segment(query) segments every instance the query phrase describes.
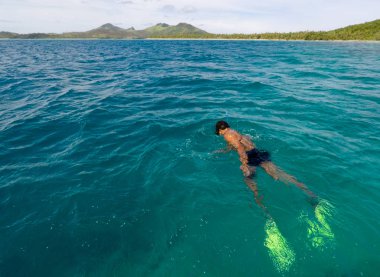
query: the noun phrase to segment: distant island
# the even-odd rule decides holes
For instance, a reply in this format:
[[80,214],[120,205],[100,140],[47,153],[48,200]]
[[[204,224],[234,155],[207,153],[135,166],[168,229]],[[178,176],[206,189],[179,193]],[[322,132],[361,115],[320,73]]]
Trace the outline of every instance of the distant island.
[[60,34],[52,33],[41,33],[21,34],[9,32],[0,32],[0,38],[5,39],[147,39],[151,38],[170,39],[257,39],[280,40],[365,40],[380,41],[380,19],[373,21],[349,26],[329,31],[308,31],[281,33],[238,34],[212,34],[186,23],[180,23],[176,25],[169,25],[164,23],[160,23],[142,30],[137,30],[132,27],[127,29],[121,28],[108,23],[91,30],[83,32],[69,32]]

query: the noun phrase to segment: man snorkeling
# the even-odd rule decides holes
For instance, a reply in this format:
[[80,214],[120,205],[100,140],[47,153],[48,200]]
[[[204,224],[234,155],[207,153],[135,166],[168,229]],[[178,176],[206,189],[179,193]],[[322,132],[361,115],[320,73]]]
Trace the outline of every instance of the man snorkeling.
[[276,180],[280,180],[286,183],[289,182],[294,184],[309,196],[309,200],[314,209],[316,222],[305,217],[303,217],[308,227],[307,234],[313,247],[324,249],[324,248],[333,243],[334,238],[334,234],[328,223],[328,218],[332,216],[333,206],[327,201],[319,198],[302,183],[298,181],[292,176],[280,169],[271,161],[269,152],[258,149],[248,136],[244,136],[235,130],[231,129],[228,123],[224,121],[218,121],[216,124],[215,134],[223,136],[228,145],[228,150],[235,149],[239,156],[241,163],[240,168],[245,176],[244,181],[254,194],[255,201],[263,211],[267,219],[265,226],[265,230],[266,236],[264,244],[268,249],[270,257],[272,258],[275,266],[279,272],[284,272],[289,270],[295,260],[295,253],[282,234],[273,218],[263,204],[258,194],[257,186],[252,177],[255,173],[257,165],[261,167],[272,177]]
[[245,181],[248,186],[254,193],[255,199],[258,205],[262,207],[266,212],[265,208],[258,197],[257,185],[252,178],[255,173],[257,165],[261,167],[272,177],[276,180],[280,180],[284,182],[288,182],[292,183],[305,192],[312,200],[316,200],[317,196],[302,183],[298,181],[292,176],[286,173],[280,169],[273,163],[271,161],[269,152],[257,149],[255,145],[248,136],[243,135],[236,131],[230,128],[229,124],[225,121],[217,121],[215,128],[216,135],[222,135],[228,144],[228,148],[229,150],[233,149],[237,151],[241,162],[240,168],[245,176]]

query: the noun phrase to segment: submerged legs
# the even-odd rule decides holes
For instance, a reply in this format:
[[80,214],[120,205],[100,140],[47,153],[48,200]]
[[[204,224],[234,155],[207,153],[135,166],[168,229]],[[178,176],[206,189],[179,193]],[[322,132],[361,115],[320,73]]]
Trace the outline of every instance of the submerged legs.
[[254,195],[255,201],[258,205],[264,212],[267,218],[264,230],[266,234],[264,244],[268,249],[269,255],[273,261],[274,265],[279,272],[285,272],[289,270],[295,260],[295,254],[294,252],[281,233],[275,222],[263,204],[262,199],[259,195],[256,183],[251,177],[246,177],[244,180],[247,186],[253,191]]
[[260,208],[262,208],[262,209],[267,217],[271,218],[271,217],[265,206],[263,205],[262,201],[262,197],[259,196],[258,191],[257,185],[253,179],[249,177],[246,177],[244,180],[244,181],[249,188],[251,189],[254,194],[255,201]]
[[262,162],[261,166],[266,172],[276,180],[279,180],[286,183],[288,182],[292,183],[302,190],[309,196],[312,198],[317,198],[317,196],[304,184],[298,181],[292,176],[280,169],[274,164],[271,162]]

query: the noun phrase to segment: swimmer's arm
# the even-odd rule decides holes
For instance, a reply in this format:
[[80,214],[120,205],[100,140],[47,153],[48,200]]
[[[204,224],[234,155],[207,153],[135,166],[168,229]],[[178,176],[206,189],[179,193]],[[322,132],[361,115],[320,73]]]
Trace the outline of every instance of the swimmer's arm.
[[242,170],[244,176],[247,177],[251,175],[252,175],[251,169],[249,168],[248,163],[248,157],[243,146],[240,143],[239,146],[237,149],[237,151],[239,155],[241,163],[240,169]]
[[240,160],[242,164],[242,166],[247,166],[248,162],[248,157],[244,149],[244,148],[240,143],[237,148],[236,146],[237,151],[239,155]]
[[248,157],[243,146],[235,136],[225,136],[226,141],[234,147],[237,151],[239,155],[239,158],[241,162],[241,167],[240,167],[243,172],[245,176],[247,176],[251,173],[250,172],[248,165]]
[[214,153],[226,153],[232,150],[233,150],[233,146],[228,143],[227,147],[224,149],[220,149],[213,152]]

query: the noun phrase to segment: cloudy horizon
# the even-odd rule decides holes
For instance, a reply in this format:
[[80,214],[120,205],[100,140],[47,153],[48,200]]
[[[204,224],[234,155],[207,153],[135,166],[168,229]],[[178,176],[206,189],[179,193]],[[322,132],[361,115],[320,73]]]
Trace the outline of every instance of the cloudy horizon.
[[185,22],[212,33],[253,33],[302,31],[309,30],[318,31],[330,30],[355,24],[371,21],[379,18],[380,2],[375,0],[350,1],[336,0],[329,1],[325,0],[316,1],[306,0],[269,0],[265,1],[251,0],[222,0],[218,1],[184,0],[69,0],[62,2],[51,0],[0,0],[0,31],[7,31],[21,33],[43,32],[48,33],[58,33],[74,31],[86,31],[100,26],[106,23],[110,23],[123,28],[133,27],[139,30],[160,23],[175,25],[181,22]]

